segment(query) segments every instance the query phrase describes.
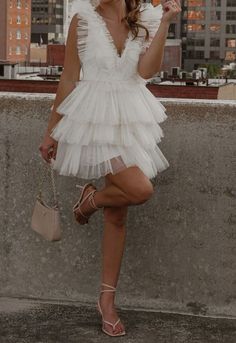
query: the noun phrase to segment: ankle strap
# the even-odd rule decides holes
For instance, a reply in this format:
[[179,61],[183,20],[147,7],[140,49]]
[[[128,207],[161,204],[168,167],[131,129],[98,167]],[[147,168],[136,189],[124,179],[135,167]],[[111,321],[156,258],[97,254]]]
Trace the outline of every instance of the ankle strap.
[[93,208],[99,210],[97,209],[103,208],[98,206],[97,206],[94,199],[94,196],[97,191],[96,189],[92,191],[89,195],[89,200],[90,204]]
[[113,286],[109,285],[105,283],[103,283],[100,285],[106,286],[112,289],[105,289],[101,290],[101,294],[103,292],[115,292],[116,290],[117,289]]

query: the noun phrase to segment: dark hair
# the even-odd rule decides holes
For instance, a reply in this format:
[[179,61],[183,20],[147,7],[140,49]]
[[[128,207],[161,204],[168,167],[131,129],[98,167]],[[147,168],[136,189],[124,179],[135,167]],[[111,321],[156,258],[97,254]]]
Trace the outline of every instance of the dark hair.
[[132,33],[133,33],[134,39],[136,38],[139,32],[139,28],[143,28],[146,32],[146,41],[149,37],[149,32],[147,28],[143,25],[139,23],[138,22],[140,17],[141,11],[140,12],[141,4],[146,1],[140,0],[125,0],[126,5],[128,13],[124,20],[126,20],[130,28]]

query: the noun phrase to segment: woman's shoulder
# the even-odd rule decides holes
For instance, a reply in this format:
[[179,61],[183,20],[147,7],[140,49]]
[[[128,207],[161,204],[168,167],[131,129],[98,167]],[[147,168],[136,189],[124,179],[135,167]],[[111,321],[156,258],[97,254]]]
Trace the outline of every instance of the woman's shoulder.
[[145,22],[147,25],[153,23],[158,22],[161,20],[163,13],[163,8],[161,4],[160,5],[154,6],[150,3],[142,3],[140,10],[140,21],[142,21],[145,26]]
[[94,10],[92,4],[90,0],[72,0],[69,11],[71,19],[75,14],[79,17],[83,17],[87,18],[91,16],[92,15]]
[[[144,40],[143,47],[143,51],[147,51],[145,50],[150,46],[151,42],[155,35],[160,25],[163,14],[163,8],[161,4],[156,6],[154,6],[150,3],[143,3],[140,9],[140,14],[139,23],[141,24],[148,29],[149,33],[149,38],[148,40]],[[146,30],[142,29],[142,34],[144,38],[145,35],[145,31]]]

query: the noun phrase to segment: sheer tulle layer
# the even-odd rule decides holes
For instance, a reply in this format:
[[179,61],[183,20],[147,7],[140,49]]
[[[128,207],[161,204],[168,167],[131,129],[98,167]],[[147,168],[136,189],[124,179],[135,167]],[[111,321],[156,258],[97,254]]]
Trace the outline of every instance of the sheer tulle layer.
[[58,146],[56,159],[53,163],[53,167],[58,170],[59,174],[77,176],[81,178],[90,179],[98,178],[109,173],[114,174],[130,166],[138,166],[150,179],[170,165],[157,145],[164,135],[162,130],[158,123],[163,122],[167,117],[164,106],[152,95],[145,85],[132,82],[109,82],[105,81],[91,82],[80,81],[76,87],[57,108],[57,112],[64,115],[52,131],[51,136],[58,141]]
[[165,108],[147,88],[145,84],[139,83],[136,81],[124,81],[120,80],[114,81],[95,81],[83,80],[78,82],[77,86],[72,91],[57,108],[57,112],[65,116],[68,116],[70,120],[78,121],[80,123],[98,123],[115,125],[119,124],[130,124],[138,122],[147,123],[153,123],[153,121],[160,123],[166,119]]
[[170,165],[157,145],[156,145],[154,149],[144,150],[139,144],[132,147],[112,146],[107,145],[103,146],[82,146],[75,144],[71,145],[67,143],[59,142],[56,160],[52,164],[54,169],[58,170],[60,175],[75,176],[86,179],[96,179],[109,173],[115,174],[131,166],[138,166],[148,178],[152,178],[156,176],[158,171],[159,172],[164,170]]

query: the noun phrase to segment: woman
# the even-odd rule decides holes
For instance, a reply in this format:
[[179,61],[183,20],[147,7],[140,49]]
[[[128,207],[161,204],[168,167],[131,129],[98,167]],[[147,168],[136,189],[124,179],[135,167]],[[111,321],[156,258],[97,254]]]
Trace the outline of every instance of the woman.
[[159,71],[162,61],[165,42],[171,20],[181,11],[180,0],[162,1],[161,5],[154,7],[150,4],[143,4],[141,0],[74,0],[72,7],[72,18],[69,26],[65,54],[64,66],[46,133],[40,147],[42,158],[53,166],[61,175],[72,175],[88,180],[104,177],[105,187],[99,191],[90,181],[83,186],[80,198],[72,209],[79,224],[88,223],[88,218],[99,209],[103,208],[104,220],[102,284],[100,297],[96,306],[102,317],[102,331],[111,336],[125,335],[125,329],[116,312],[114,298],[120,270],[125,241],[125,228],[128,206],[141,204],[149,200],[154,191],[151,180],[157,173],[167,168],[169,164],[157,145],[164,133],[158,124],[166,119],[165,108],[150,92],[145,85],[147,80]]

